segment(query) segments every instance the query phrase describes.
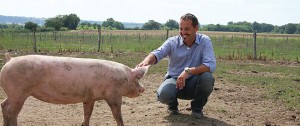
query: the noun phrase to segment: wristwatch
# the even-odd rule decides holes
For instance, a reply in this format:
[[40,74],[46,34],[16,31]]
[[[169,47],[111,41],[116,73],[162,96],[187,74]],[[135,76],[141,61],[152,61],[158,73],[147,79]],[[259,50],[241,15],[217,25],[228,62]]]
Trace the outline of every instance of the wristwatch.
[[190,74],[190,70],[189,67],[185,67],[184,70],[186,72],[189,74]]

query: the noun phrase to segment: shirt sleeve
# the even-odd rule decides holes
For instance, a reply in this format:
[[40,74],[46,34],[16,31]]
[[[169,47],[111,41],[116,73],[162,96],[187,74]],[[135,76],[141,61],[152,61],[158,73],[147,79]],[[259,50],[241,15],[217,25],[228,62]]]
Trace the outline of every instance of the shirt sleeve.
[[210,38],[208,37],[207,37],[204,42],[203,59],[203,65],[204,65],[210,68],[210,72],[214,72],[216,69],[216,60],[213,48],[212,42]]
[[172,40],[169,39],[165,41],[160,47],[153,51],[151,53],[155,55],[157,59],[157,63],[158,62],[169,54],[171,49],[170,41]]

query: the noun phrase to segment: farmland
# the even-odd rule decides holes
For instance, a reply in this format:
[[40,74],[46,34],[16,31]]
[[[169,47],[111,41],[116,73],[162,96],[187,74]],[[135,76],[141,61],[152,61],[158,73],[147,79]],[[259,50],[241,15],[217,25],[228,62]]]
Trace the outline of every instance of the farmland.
[[[122,111],[125,125],[147,125],[152,126],[169,125],[209,125],[213,126],[246,125],[300,125],[300,47],[300,35],[257,34],[257,59],[254,61],[253,52],[253,35],[249,33],[233,33],[211,32],[202,32],[211,37],[217,59],[217,69],[214,74],[216,81],[214,90],[204,110],[205,119],[197,120],[190,117],[190,112],[187,108],[189,107],[190,101],[180,101],[179,109],[182,115],[174,116],[169,116],[166,112],[166,106],[157,102],[155,94],[156,90],[163,79],[167,65],[167,60],[164,60],[157,64],[151,67],[149,73],[140,81],[145,85],[146,91],[142,96],[134,99],[124,98],[123,101]],[[167,37],[167,31],[116,31],[101,31],[100,50],[98,53],[98,35],[97,31],[80,31],[41,33],[36,33],[37,54],[67,56],[87,58],[98,58],[116,61],[127,65],[134,68],[148,53],[162,44]],[[27,125],[79,125],[82,118],[82,104],[66,105],[54,105],[41,102],[30,97],[25,104],[19,118],[20,124]],[[33,51],[33,33],[12,33],[0,32],[0,60],[5,52],[10,52],[12,56],[31,54],[36,54]],[[102,100],[96,103],[94,112],[91,121],[91,125],[116,125],[107,106]],[[169,31],[168,36],[178,35],[178,31]],[[4,99],[5,95],[1,88],[0,93],[0,100]]]
[[[157,31],[149,31],[139,30],[135,31],[117,30],[112,31],[101,31],[100,50],[102,52],[149,52],[158,47],[167,38],[167,32],[163,30]],[[44,32],[36,33],[36,45],[39,52],[56,52],[60,51],[83,52],[94,52],[98,50],[98,35],[97,31],[91,31],[54,32]],[[295,35],[257,34],[257,58],[264,60],[268,60],[299,61],[300,55],[300,35]],[[215,52],[217,57],[232,59],[253,59],[253,35],[250,33],[244,33],[202,32],[205,34],[209,35],[213,41]],[[4,49],[24,51],[30,51],[33,47],[33,33],[10,33],[0,32],[0,48]],[[173,36],[179,33],[176,31],[169,31],[168,36]]]

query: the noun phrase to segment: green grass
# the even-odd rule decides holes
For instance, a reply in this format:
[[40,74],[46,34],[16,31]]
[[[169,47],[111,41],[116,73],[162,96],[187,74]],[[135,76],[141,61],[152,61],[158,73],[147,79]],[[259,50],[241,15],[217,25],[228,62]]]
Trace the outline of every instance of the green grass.
[[[166,39],[164,31],[147,31],[130,31],[103,31],[101,38],[100,49],[101,52],[109,52],[113,53],[122,52],[149,52],[159,47]],[[83,31],[78,31],[74,32],[50,32],[36,33],[37,50],[41,52],[96,52],[98,49],[98,37],[97,32]],[[277,60],[275,61],[281,60],[293,62],[300,62],[300,37],[296,36],[282,35],[278,36],[272,35],[263,35],[259,34],[257,38],[257,58],[260,60],[270,61]],[[209,32],[208,34],[212,39],[216,57],[219,57],[229,59],[253,59],[253,40],[251,34],[230,33]],[[0,33],[0,50],[12,50],[33,51],[33,33]],[[170,31],[171,36],[176,35],[177,31]]]
[[[272,37],[258,36],[256,42],[257,44],[256,49],[257,47],[257,59],[264,60],[278,60],[291,61],[295,61],[299,62],[300,54],[300,37],[288,37]],[[216,56],[225,58],[230,59],[253,59],[254,53],[254,44],[253,40],[251,36],[213,36],[210,38],[212,38],[216,55]]]
[[276,63],[266,64],[257,62],[251,63],[236,61],[221,60],[217,63],[218,68],[215,74],[224,78],[225,78],[231,82],[237,84],[249,86],[252,86],[256,88],[262,88],[266,91],[264,93],[267,99],[271,99],[283,101],[287,106],[300,110],[300,76],[299,65],[297,66],[285,65]]

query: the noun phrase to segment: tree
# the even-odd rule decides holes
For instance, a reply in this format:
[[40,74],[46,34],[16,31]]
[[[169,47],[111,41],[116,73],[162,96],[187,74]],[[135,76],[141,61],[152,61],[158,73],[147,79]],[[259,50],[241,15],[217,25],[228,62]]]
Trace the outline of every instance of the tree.
[[0,29],[6,29],[10,27],[6,24],[0,24]]
[[284,33],[288,34],[292,34],[296,33],[297,29],[297,25],[292,23],[288,23],[285,27]]
[[38,26],[39,25],[30,21],[28,22],[26,22],[24,26],[25,29],[32,30],[30,31],[36,30],[36,29]]
[[175,29],[179,29],[179,23],[176,21],[172,19],[168,20],[165,24],[166,27],[171,30]]
[[50,18],[45,20],[45,27],[51,27],[58,31],[59,31],[62,26],[64,25],[62,19],[62,15],[59,15],[53,18]]
[[274,28],[274,26],[270,24],[262,23],[261,24],[261,32],[272,32],[272,31]]
[[260,32],[261,26],[260,24],[255,21],[252,23],[252,28],[253,32]]
[[300,22],[297,26],[297,34],[300,34]]
[[56,30],[58,31],[59,30],[63,27],[65,27],[69,29],[70,30],[76,30],[77,27],[80,21],[80,18],[75,14],[72,14],[68,15],[59,15],[53,18],[46,19],[45,22],[45,26],[48,27],[52,27]]
[[284,33],[285,27],[287,25],[284,25],[280,26],[274,26],[274,28],[272,32],[277,33],[279,33],[283,34]]
[[108,18],[107,20],[102,23],[103,28],[104,27],[108,27],[111,26],[112,27],[114,22],[116,21],[112,18]]
[[142,27],[142,29],[147,30],[159,30],[161,26],[161,24],[153,20],[149,20],[149,21],[145,23]]
[[203,30],[212,31],[218,31],[218,27],[216,25],[212,24],[209,24],[205,26],[204,25]]
[[120,22],[116,21],[112,18],[108,18],[107,20],[102,23],[103,28],[104,27],[113,28],[121,30],[124,30],[125,29],[124,25]]
[[227,25],[231,25],[234,24],[233,21],[231,21],[227,23]]
[[75,14],[72,14],[68,15],[64,15],[62,18],[64,28],[65,27],[66,27],[71,30],[76,30],[77,27],[80,21],[80,18]]
[[123,24],[120,22],[116,21],[113,23],[113,27],[120,30],[124,30],[125,28]]

